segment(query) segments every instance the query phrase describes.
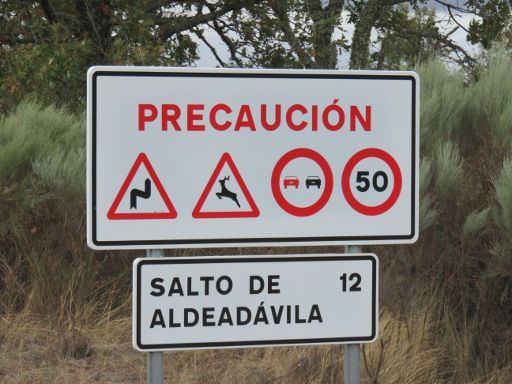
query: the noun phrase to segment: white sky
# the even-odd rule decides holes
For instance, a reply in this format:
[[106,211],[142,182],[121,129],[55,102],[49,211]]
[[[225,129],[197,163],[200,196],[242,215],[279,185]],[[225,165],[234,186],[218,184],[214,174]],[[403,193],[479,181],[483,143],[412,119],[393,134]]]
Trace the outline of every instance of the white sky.
[[[194,63],[198,67],[217,67],[219,64],[207,46],[201,41],[194,37],[195,41],[197,41],[199,46],[199,54],[200,58]],[[446,7],[439,4],[432,0],[430,0],[427,5],[436,9],[437,18],[440,20],[440,28],[444,31],[448,31],[454,28],[456,25],[451,19]],[[225,45],[213,30],[206,30],[204,35],[210,44],[215,47],[220,57],[227,62],[229,61],[229,54]],[[479,51],[479,47],[469,44],[466,40],[466,33],[461,27],[455,32],[451,36],[454,42],[466,50],[469,54],[476,55]],[[342,17],[342,28],[345,32],[345,36],[350,41],[354,29],[354,25],[347,22],[347,12],[343,12]],[[470,22],[475,16],[470,14],[460,13],[452,11],[460,24],[467,28]],[[349,54],[343,53],[338,61],[338,69],[348,69]],[[445,0],[446,3],[463,6],[463,1],[451,0]],[[318,0],[325,3],[327,0]],[[371,35],[375,38],[375,32]]]

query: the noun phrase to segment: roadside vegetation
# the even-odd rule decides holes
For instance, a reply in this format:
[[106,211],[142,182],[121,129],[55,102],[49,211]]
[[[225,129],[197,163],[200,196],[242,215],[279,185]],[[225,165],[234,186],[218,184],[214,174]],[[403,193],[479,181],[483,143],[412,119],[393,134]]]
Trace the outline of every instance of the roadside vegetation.
[[[465,71],[449,71],[441,62],[433,61],[417,66],[421,79],[421,184],[420,240],[414,245],[366,247],[365,251],[375,252],[381,259],[380,337],[378,341],[363,348],[362,368],[364,383],[512,383],[512,85],[512,59],[505,49],[490,51],[486,63],[469,77]],[[83,115],[33,99],[25,99],[0,120],[0,383],[97,382],[142,382],[145,377],[145,356],[131,348],[131,262],[140,252],[93,252],[87,248],[85,238],[85,121]],[[342,348],[338,346],[225,350],[173,353],[166,355],[166,369],[170,382],[191,383],[216,382],[277,383],[340,383],[342,375]],[[239,250],[166,251],[168,256],[238,253]],[[276,253],[276,249],[251,249],[249,253]],[[314,250],[332,252],[341,250],[331,247]],[[282,252],[298,252],[290,247]]]

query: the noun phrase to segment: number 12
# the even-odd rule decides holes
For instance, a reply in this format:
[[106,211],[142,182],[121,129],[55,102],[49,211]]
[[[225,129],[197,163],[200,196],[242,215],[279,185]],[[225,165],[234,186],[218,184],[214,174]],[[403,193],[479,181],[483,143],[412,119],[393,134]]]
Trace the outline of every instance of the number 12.
[[[352,273],[348,278],[348,282],[353,282],[349,289],[349,292],[360,292],[361,290],[360,284],[361,282],[361,275],[357,273]],[[345,292],[347,291],[347,274],[345,273],[340,276],[340,280],[342,281],[342,291]]]

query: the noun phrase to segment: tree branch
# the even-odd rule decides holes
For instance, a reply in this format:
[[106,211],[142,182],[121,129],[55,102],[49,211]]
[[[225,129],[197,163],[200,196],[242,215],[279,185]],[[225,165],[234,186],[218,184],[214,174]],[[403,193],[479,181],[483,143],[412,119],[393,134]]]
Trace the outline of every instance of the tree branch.
[[336,48],[332,43],[332,36],[336,25],[339,25],[339,21],[344,5],[344,0],[330,0],[328,5],[323,8],[319,0],[307,0],[310,16],[313,22],[313,32],[312,37],[314,62],[316,68],[336,68],[337,54]]
[[476,13],[468,9],[464,8],[451,4],[445,2],[441,0],[433,0],[437,3],[447,7],[449,9],[453,9],[460,12],[465,13],[475,14]]
[[204,36],[203,31],[201,30],[194,30],[195,35],[208,47],[214,56],[215,58],[222,67],[227,67],[228,65],[222,60],[218,54],[216,49],[210,44]]
[[453,51],[461,53],[464,57],[467,63],[471,65],[477,64],[477,60],[470,55],[466,50],[453,42],[452,40],[445,36],[440,36],[439,41],[447,47],[451,48]]
[[274,13],[277,17],[279,21],[279,26],[283,33],[286,40],[299,59],[306,68],[314,67],[314,63],[310,55],[306,52],[304,50],[299,40],[295,35],[294,31],[290,28],[290,21],[288,17],[287,11],[279,0],[275,1],[269,1],[270,6]]
[[[156,24],[164,25],[166,26],[161,28],[160,37],[164,39],[167,39],[180,32],[186,31],[198,26],[215,20],[230,12],[239,10],[247,6],[248,1],[238,1],[230,0],[218,9],[214,10],[207,14],[199,13],[193,16],[188,17],[168,18],[160,18],[156,19]],[[256,4],[264,0],[255,0],[250,2],[252,4]]]
[[454,28],[447,33],[446,33],[445,37],[447,37],[447,38],[457,31],[459,28],[460,27],[456,26]]
[[369,63],[371,31],[381,16],[383,9],[403,3],[409,2],[411,0],[368,0],[362,10],[356,23],[352,39],[349,67],[352,69],[366,69]]
[[224,31],[224,29],[219,25],[217,21],[213,21],[211,25],[209,24],[211,26],[221,39],[226,45],[230,53],[230,57],[239,67],[243,67],[243,63],[237,56],[237,52],[235,44],[227,35]]
[[448,7],[448,11],[451,18],[455,23],[467,33],[469,33],[469,30],[459,23],[455,18],[455,17],[452,12],[451,7]]

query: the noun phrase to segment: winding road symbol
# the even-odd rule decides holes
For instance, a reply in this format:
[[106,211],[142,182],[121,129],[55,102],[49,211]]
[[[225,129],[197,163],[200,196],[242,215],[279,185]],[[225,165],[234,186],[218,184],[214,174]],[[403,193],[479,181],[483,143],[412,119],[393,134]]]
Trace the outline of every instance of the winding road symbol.
[[137,209],[137,198],[139,197],[143,199],[149,199],[151,196],[151,181],[148,177],[145,181],[145,185],[144,190],[136,189],[135,188],[130,191],[130,208],[133,209]]

